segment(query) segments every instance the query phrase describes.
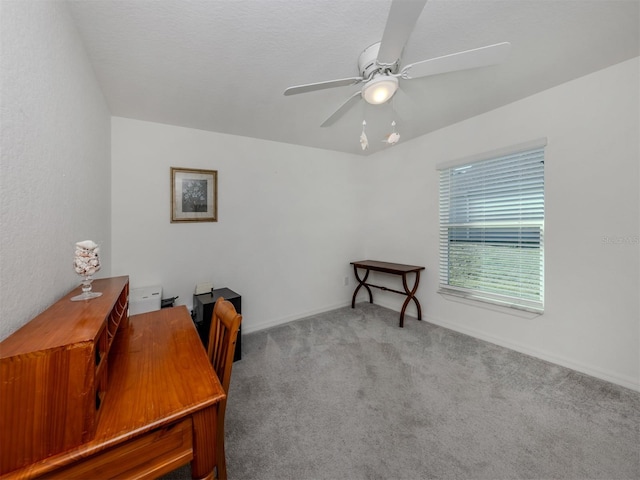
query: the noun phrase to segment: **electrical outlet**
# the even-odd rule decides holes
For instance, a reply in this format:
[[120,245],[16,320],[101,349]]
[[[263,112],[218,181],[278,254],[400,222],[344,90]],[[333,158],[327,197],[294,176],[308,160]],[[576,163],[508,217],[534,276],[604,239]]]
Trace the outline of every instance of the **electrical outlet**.
[[349,284],[349,278],[350,277],[346,276],[344,278],[343,284],[344,282],[344,286],[348,286]]

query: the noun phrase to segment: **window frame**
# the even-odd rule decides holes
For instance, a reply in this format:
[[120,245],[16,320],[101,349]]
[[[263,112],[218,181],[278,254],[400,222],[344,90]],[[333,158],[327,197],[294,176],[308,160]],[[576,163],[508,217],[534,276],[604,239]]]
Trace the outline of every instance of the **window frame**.
[[[436,166],[439,173],[439,294],[450,295],[539,314],[544,312],[544,228],[545,208],[544,181],[547,138],[541,138],[532,141],[441,163]],[[528,201],[525,193],[492,197],[491,188],[484,183],[467,195],[474,196],[479,192],[475,199],[483,215],[475,216],[472,209],[458,206],[462,196],[451,191],[452,186],[459,188],[467,180],[456,180],[453,173],[476,166],[498,165],[498,175],[486,174],[480,178],[504,183],[508,170],[505,165],[514,164],[523,171],[528,167],[523,159],[529,155],[533,156],[534,173],[526,173],[535,179],[531,213],[521,206]],[[508,214],[502,218],[491,217],[491,213],[497,213],[490,204],[497,198],[502,202],[507,201]],[[513,274],[509,267],[513,264],[521,268],[513,279],[502,281],[506,273]],[[528,179],[510,180],[511,184],[521,189]],[[505,264],[496,268],[495,253],[499,253]],[[515,248],[506,255],[495,247],[506,247]],[[456,264],[451,262],[452,247],[458,247],[455,253]],[[456,280],[451,275],[457,265],[459,275]],[[474,282],[473,275],[479,273],[479,280]],[[452,211],[454,216],[463,212],[462,221],[460,216],[452,218]],[[500,281],[491,285],[491,279]],[[537,158],[541,165],[534,166]],[[465,270],[465,263],[472,266]],[[493,255],[493,263],[487,261]],[[507,294],[509,288],[515,293]],[[470,237],[464,238],[465,231]]]

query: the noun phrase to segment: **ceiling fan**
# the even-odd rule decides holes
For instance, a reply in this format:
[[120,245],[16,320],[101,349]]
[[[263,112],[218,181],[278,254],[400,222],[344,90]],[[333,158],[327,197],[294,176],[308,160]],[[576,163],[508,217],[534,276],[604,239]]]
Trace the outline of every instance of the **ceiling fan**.
[[382,40],[366,48],[358,57],[358,76],[288,87],[283,94],[287,96],[330,88],[355,85],[360,83],[364,84],[361,90],[355,93],[342,104],[321,126],[329,127],[362,98],[370,104],[383,104],[393,97],[399,86],[399,79],[407,80],[450,72],[498,64],[505,60],[510,50],[510,43],[504,42],[451,54],[422,61],[401,67],[401,57],[406,43],[425,5],[427,0],[393,0],[389,13]]

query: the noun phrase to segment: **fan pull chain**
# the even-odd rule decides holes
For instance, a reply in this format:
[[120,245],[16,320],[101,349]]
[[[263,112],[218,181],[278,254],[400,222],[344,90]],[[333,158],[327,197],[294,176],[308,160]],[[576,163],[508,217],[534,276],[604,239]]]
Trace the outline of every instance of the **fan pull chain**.
[[361,147],[363,151],[367,149],[368,147],[368,139],[365,132],[366,122],[367,121],[363,120],[362,125],[362,132],[360,136],[360,141]]
[[396,123],[394,119],[391,124],[393,129],[392,133],[388,134],[382,141],[390,145],[394,145],[398,142],[400,138],[400,134],[396,132]]

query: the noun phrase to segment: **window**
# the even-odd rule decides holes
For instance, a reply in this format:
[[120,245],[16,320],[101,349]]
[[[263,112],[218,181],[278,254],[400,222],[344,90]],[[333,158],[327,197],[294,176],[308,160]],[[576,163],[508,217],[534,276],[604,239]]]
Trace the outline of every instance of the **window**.
[[538,140],[528,144],[439,165],[440,175],[439,207],[440,221],[440,293],[456,295],[535,312],[542,312],[544,304],[544,150],[547,140]]

